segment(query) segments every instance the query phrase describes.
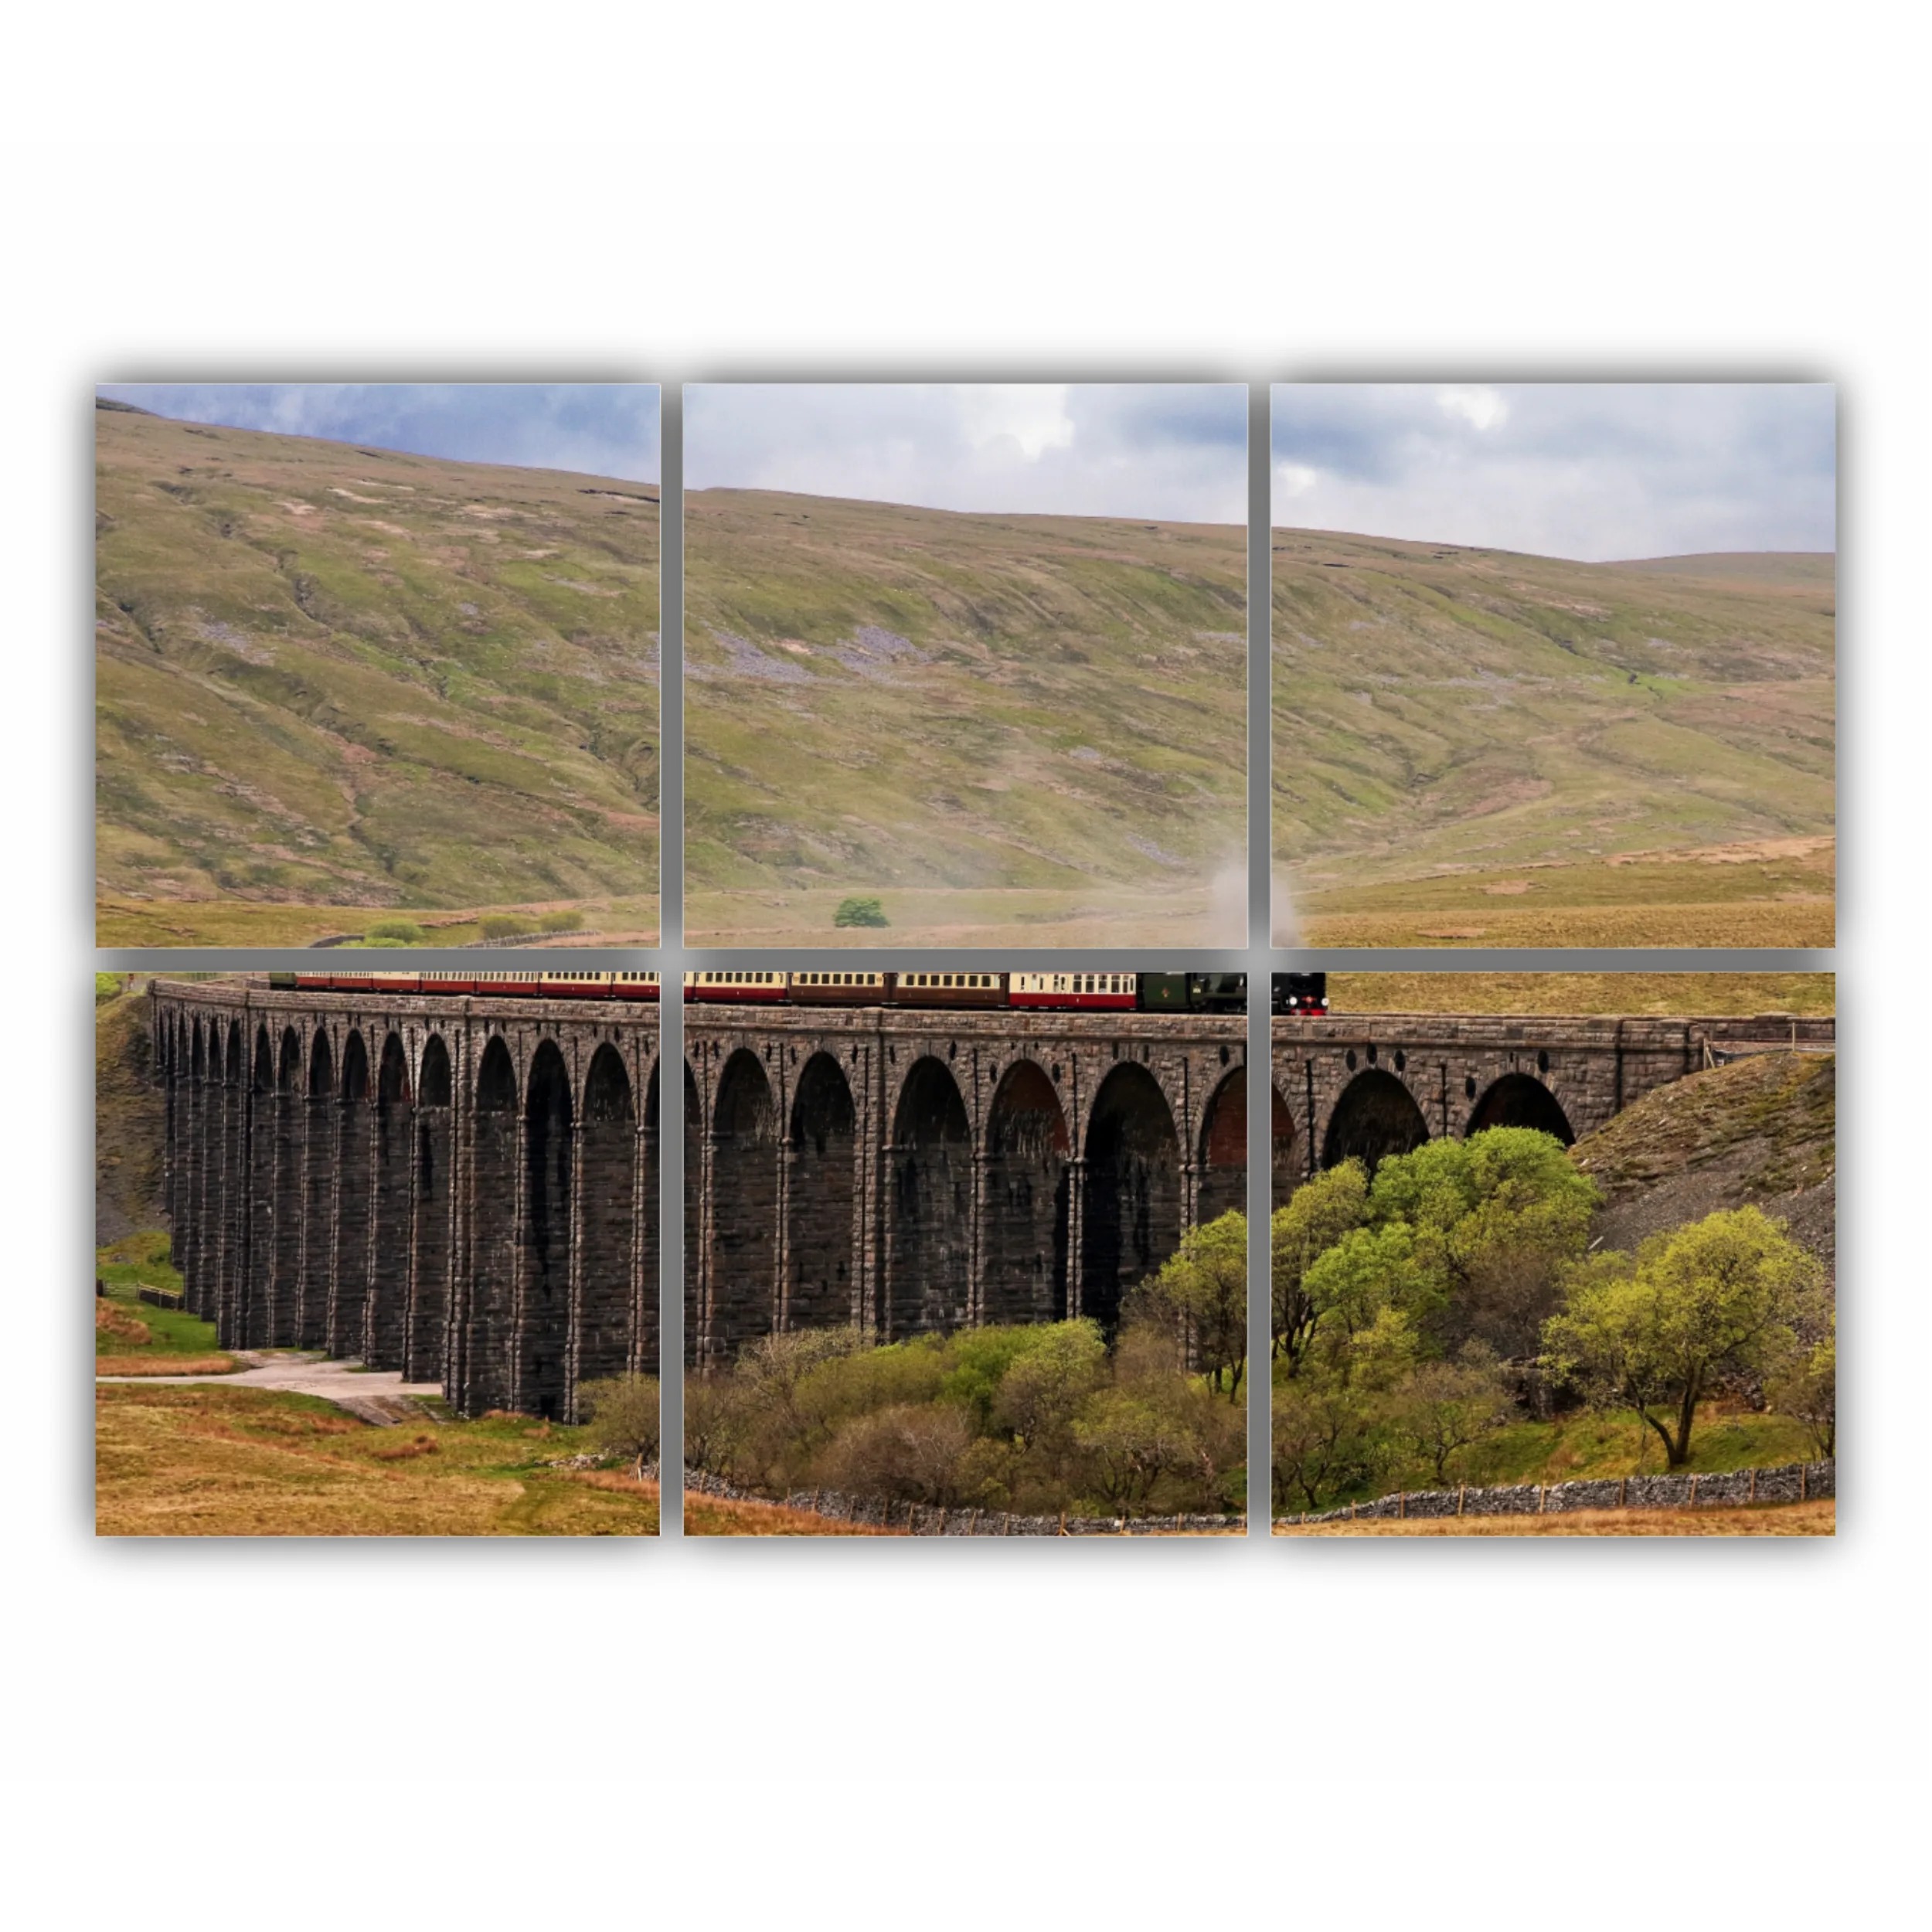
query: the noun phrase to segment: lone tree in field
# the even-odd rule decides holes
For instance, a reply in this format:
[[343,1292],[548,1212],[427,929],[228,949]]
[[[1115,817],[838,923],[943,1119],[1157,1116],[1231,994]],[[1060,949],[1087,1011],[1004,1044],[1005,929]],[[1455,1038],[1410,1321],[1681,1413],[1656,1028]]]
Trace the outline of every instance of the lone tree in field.
[[1697,1403],[1723,1376],[1774,1374],[1801,1349],[1800,1330],[1818,1321],[1823,1295],[1821,1271],[1815,1259],[1755,1206],[1721,1212],[1645,1242],[1633,1262],[1621,1254],[1599,1254],[1572,1271],[1563,1309],[1545,1325],[1543,1364],[1557,1378],[1580,1380],[1600,1403],[1633,1406],[1664,1444],[1668,1468],[1677,1469],[1688,1460]]
[[844,899],[834,913],[835,927],[886,927],[889,923],[878,897],[852,896]]

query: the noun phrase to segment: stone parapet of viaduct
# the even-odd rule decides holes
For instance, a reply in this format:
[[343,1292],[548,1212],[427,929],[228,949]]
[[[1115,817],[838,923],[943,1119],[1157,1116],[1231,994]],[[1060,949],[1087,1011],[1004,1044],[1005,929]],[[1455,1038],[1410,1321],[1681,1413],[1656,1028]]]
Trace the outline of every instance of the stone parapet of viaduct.
[[1270,1021],[1276,1193],[1352,1155],[1372,1159],[1447,1135],[1458,1138],[1499,1124],[1535,1127],[1569,1142],[1601,1128],[1622,1108],[1659,1087],[1734,1053],[1787,1046],[1818,1051],[1835,1044],[1833,1020],[1339,1014],[1317,1018],[1277,1016]]
[[465,1413],[498,1407],[570,1418],[585,1380],[658,1367],[658,1010],[651,1005],[282,992],[253,981],[197,984],[155,981],[151,991],[155,1070],[165,1094],[166,1204],[189,1308],[213,1321],[224,1347],[312,1347],[442,1385]]

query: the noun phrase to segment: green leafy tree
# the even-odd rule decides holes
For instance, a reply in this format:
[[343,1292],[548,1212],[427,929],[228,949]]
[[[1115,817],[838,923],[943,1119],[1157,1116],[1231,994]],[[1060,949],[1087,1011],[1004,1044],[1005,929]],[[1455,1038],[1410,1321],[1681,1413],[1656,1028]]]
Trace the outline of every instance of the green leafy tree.
[[1366,1213],[1367,1175],[1362,1162],[1351,1159],[1315,1177],[1298,1189],[1271,1216],[1272,1342],[1275,1354],[1294,1375],[1312,1333],[1318,1310],[1304,1287],[1308,1270],[1321,1255],[1362,1223]]
[[1766,1396],[1770,1408],[1805,1423],[1820,1457],[1830,1459],[1835,1453],[1835,1338],[1829,1334],[1823,1340],[1808,1345],[1801,1341],[1767,1383]]
[[1098,1495],[1114,1508],[1131,1509],[1145,1501],[1163,1476],[1174,1469],[1193,1465],[1199,1458],[1200,1445],[1183,1421],[1165,1406],[1137,1391],[1105,1388],[1088,1398],[1071,1427]]
[[1427,1466],[1437,1487],[1446,1486],[1454,1476],[1463,1473],[1468,1453],[1512,1419],[1515,1406],[1509,1384],[1491,1352],[1481,1342],[1471,1342],[1454,1360],[1427,1361],[1415,1369],[1400,1389],[1393,1406],[1391,1430],[1410,1456]]
[[886,927],[889,923],[878,897],[850,896],[842,901],[834,913],[835,927]]
[[1688,1460],[1697,1404],[1722,1376],[1763,1375],[1786,1363],[1798,1348],[1798,1328],[1820,1297],[1821,1271],[1815,1259],[1760,1209],[1748,1207],[1720,1212],[1644,1243],[1633,1263],[1620,1256],[1594,1257],[1571,1274],[1562,1309],[1544,1325],[1544,1363],[1553,1376],[1580,1382],[1598,1403],[1629,1405],[1658,1437],[1672,1470]]
[[1179,1247],[1156,1274],[1131,1291],[1123,1311],[1123,1326],[1144,1322],[1169,1328],[1179,1337],[1182,1362],[1197,1363],[1213,1389],[1236,1401],[1247,1356],[1247,1226],[1245,1214],[1231,1210],[1210,1223],[1187,1230]]

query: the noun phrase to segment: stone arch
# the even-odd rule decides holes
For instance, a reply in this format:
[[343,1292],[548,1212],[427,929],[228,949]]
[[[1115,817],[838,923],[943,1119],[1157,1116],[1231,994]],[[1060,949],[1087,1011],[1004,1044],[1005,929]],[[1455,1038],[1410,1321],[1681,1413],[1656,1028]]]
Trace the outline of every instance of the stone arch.
[[330,1346],[329,1316],[335,1255],[335,1216],[340,1121],[335,1099],[336,1077],[333,1049],[327,1029],[318,1025],[309,1043],[304,1128],[304,1240],[294,1318],[297,1345],[304,1348],[325,1349]]
[[1071,1137],[1063,1107],[1049,1077],[1037,1063],[1023,1057],[1013,1062],[999,1079],[987,1117],[982,1317],[989,1324],[1063,1320],[1068,1304]]
[[684,1065],[684,1247],[682,1265],[685,1301],[684,1354],[687,1368],[714,1356],[701,1304],[708,1236],[702,1219],[705,1196],[704,1155],[706,1145],[702,1127],[702,1111],[693,1070],[688,1060]]
[[201,1015],[197,1012],[189,1021],[187,1083],[183,1110],[183,1204],[175,1236],[177,1263],[182,1275],[185,1306],[197,1316],[205,1312],[206,1253],[209,1236],[207,1206],[209,1155],[207,1126],[209,1107],[206,1043]]
[[220,1173],[219,1265],[214,1294],[219,1340],[224,1346],[239,1345],[247,1291],[246,1261],[250,1230],[247,1117],[249,1095],[243,1036],[240,1019],[231,1016],[226,1030],[223,1079]]
[[[661,1062],[653,1059],[647,1080],[641,1160],[642,1170],[638,1197],[638,1240],[640,1250],[635,1306],[632,1321],[633,1366],[638,1372],[652,1376],[659,1373],[658,1296],[662,1251],[659,1238],[661,1170],[659,1139]],[[696,1226],[687,1223],[685,1238],[688,1245],[697,1238]]]
[[569,1413],[576,1414],[576,1389],[583,1380],[623,1375],[633,1366],[634,1273],[636,1259],[638,1125],[631,1078],[617,1047],[607,1043],[597,1046],[585,1080],[578,1176],[580,1274],[573,1323]]
[[461,1407],[471,1413],[509,1406],[509,1349],[517,1261],[518,1202],[519,1188],[516,1075],[506,1043],[500,1033],[492,1036],[483,1049],[476,1080],[471,1181],[471,1257],[464,1318],[460,1325]]
[[1247,1212],[1247,1097],[1246,1065],[1237,1064],[1230,1070],[1213,1091],[1205,1110],[1197,1155],[1197,1222],[1204,1224],[1230,1211]]
[[328,1347],[332,1355],[362,1357],[366,1345],[374,1147],[370,1067],[367,1044],[360,1029],[351,1029],[344,1041],[342,1056],[335,1266],[330,1304]]
[[757,1054],[742,1046],[729,1055],[719,1077],[713,1121],[712,1186],[714,1206],[708,1341],[711,1352],[729,1359],[743,1343],[770,1332],[774,1325],[779,1148],[777,1105],[766,1068]]
[[443,1380],[447,1372],[445,1330],[447,1317],[452,1246],[452,1072],[448,1050],[440,1035],[432,1033],[422,1047],[413,1117],[413,1157],[410,1172],[411,1264],[406,1284],[402,1367],[406,1379]]
[[1465,1131],[1465,1138],[1498,1127],[1523,1127],[1550,1134],[1568,1147],[1576,1138],[1563,1106],[1544,1084],[1526,1073],[1512,1072],[1493,1081],[1474,1107]]
[[970,1319],[974,1182],[971,1133],[961,1092],[946,1063],[929,1054],[915,1060],[903,1078],[895,1112],[891,1145],[884,1339],[928,1332],[948,1332]]
[[376,1077],[372,1128],[371,1219],[367,1304],[362,1354],[372,1369],[393,1369],[402,1366],[413,1237],[412,1207],[415,1100],[407,1051],[400,1035],[391,1029],[384,1037]]
[[1145,1066],[1123,1060],[1111,1069],[1095,1095],[1087,1130],[1081,1258],[1081,1313],[1098,1320],[1110,1332],[1117,1325],[1126,1292],[1160,1267],[1179,1245],[1180,1233],[1179,1138],[1165,1093]]
[[855,1107],[847,1078],[834,1056],[821,1049],[808,1058],[794,1090],[786,1145],[784,1325],[791,1328],[836,1327],[852,1321],[852,1260],[856,1169]]
[[1343,1090],[1331,1113],[1324,1141],[1321,1165],[1329,1169],[1352,1158],[1361,1160],[1371,1173],[1382,1159],[1410,1152],[1429,1138],[1427,1121],[1419,1104],[1406,1085],[1392,1073],[1372,1066],[1357,1073]]
[[1284,1205],[1297,1184],[1297,1129],[1292,1114],[1279,1087],[1271,1086],[1271,1206]]
[[276,1067],[273,1138],[274,1225],[267,1337],[270,1346],[299,1344],[301,1288],[304,1244],[304,1175],[306,1160],[306,1106],[303,1081],[304,1054],[297,1029],[288,1025],[281,1032]]
[[569,1339],[574,1164],[573,1098],[569,1072],[556,1043],[546,1038],[532,1059],[524,1107],[525,1238],[519,1311],[516,1386],[512,1406],[544,1419],[564,1419],[568,1410],[567,1349]]

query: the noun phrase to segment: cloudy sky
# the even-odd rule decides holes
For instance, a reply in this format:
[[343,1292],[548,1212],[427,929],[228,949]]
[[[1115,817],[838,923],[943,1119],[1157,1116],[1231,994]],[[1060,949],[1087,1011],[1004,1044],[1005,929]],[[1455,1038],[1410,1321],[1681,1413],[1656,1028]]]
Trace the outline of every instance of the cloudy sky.
[[1247,390],[1231,384],[690,385],[684,391],[686,486],[760,488],[971,511],[1049,513],[1243,524],[1247,518]]
[[1578,560],[1605,560],[1716,551],[1835,549],[1835,389],[1827,384],[1459,384],[1437,385],[1276,385],[1272,393],[1272,512],[1274,525],[1498,548]]
[[655,384],[104,384],[98,393],[169,417],[212,424],[321,437],[433,457],[563,470],[646,482],[659,481],[659,389]]

